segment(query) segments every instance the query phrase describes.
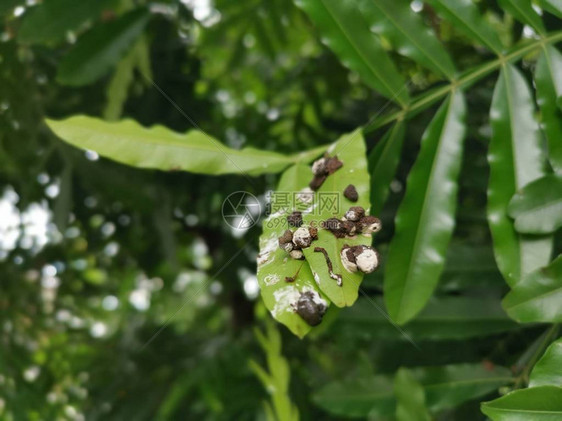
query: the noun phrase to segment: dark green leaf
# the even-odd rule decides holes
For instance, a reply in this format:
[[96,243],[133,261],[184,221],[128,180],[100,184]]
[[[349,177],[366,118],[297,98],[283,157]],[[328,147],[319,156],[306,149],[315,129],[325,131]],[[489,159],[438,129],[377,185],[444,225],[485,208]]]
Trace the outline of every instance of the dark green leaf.
[[425,393],[421,384],[417,381],[409,370],[405,368],[400,368],[397,372],[394,379],[394,390],[396,397],[396,419],[399,421],[427,421],[432,420],[428,412],[425,403]]
[[[370,202],[370,180],[367,165],[365,143],[361,130],[357,130],[340,138],[337,143],[328,149],[329,155],[336,155],[343,162],[343,167],[327,178],[315,195],[314,203],[316,204],[315,210],[303,216],[305,223],[314,224],[319,227],[320,222],[332,217],[341,218],[350,206],[362,206],[369,214]],[[371,236],[360,235],[338,239],[329,231],[322,229],[318,231],[318,240],[314,242],[314,247],[304,248],[304,254],[321,289],[336,306],[340,307],[352,305],[357,298],[360,284],[364,275],[359,271],[353,273],[346,270],[341,261],[340,252],[344,245],[371,245],[372,240]],[[342,286],[338,286],[335,280],[331,278],[327,263],[323,253],[313,251],[315,247],[323,247],[327,252],[330,258],[334,273],[342,276]],[[359,197],[357,202],[352,202],[343,196],[343,192],[349,184],[354,184],[358,193]],[[338,204],[336,208],[323,205],[322,198],[329,197],[334,194],[338,199]]]
[[[518,328],[519,326],[506,315],[497,299],[485,299],[462,297],[434,297],[415,319],[403,326],[402,330],[409,337],[416,341],[429,339],[433,340],[462,339],[490,335]],[[353,307],[342,312],[339,318],[335,323],[333,329],[345,336],[365,337],[395,339],[404,339],[403,335],[392,325],[388,321],[368,299],[360,299]],[[384,307],[381,299],[373,301],[380,308]]]
[[63,41],[68,31],[74,30],[79,28],[88,21],[97,18],[103,10],[114,2],[114,0],[97,0],[93,1],[89,0],[84,1],[68,0],[46,0],[40,4],[29,9],[22,18],[22,23],[18,35],[20,42],[32,43],[53,44]]
[[516,233],[513,222],[507,215],[507,206],[515,192],[530,182],[544,175],[544,158],[541,151],[539,134],[537,124],[533,117],[534,109],[532,95],[526,82],[518,70],[510,65],[506,65],[502,70],[494,91],[491,109],[492,136],[488,153],[488,159],[490,166],[490,173],[488,189],[488,219],[492,235],[497,265],[508,284],[513,286],[522,276],[548,263],[551,253],[552,237],[529,238]]
[[17,6],[25,3],[25,0],[0,0],[0,15],[3,15],[8,12],[12,10]]
[[444,265],[447,246],[453,230],[457,189],[457,178],[460,170],[464,132],[465,103],[461,92],[455,92],[445,101],[424,133],[420,153],[408,178],[406,193],[398,211],[396,219],[396,231],[391,243],[386,264],[384,289],[386,305],[391,316],[397,323],[402,324],[414,317],[425,305],[435,289]]
[[106,90],[107,102],[104,112],[104,119],[114,121],[119,119],[122,114],[122,110],[127,99],[129,89],[134,79],[134,71],[136,67],[146,77],[151,78],[149,57],[148,46],[145,38],[141,37],[131,51],[120,61]]
[[560,305],[562,298],[562,256],[560,256],[549,265],[539,269],[525,276],[520,282],[516,284],[503,300],[502,304],[509,316],[521,323],[540,322],[562,322],[562,306]]
[[562,337],[549,346],[541,358],[533,368],[530,376],[529,387],[551,385],[558,386],[562,385]]
[[530,234],[547,234],[555,231],[562,226],[562,174],[549,174],[526,185],[523,189],[516,193],[509,204],[508,211],[510,216],[515,219],[515,227],[518,232]]
[[556,16],[557,16],[562,19],[562,0],[539,0],[539,3],[543,9]]
[[382,0],[359,0],[359,5],[372,31],[390,41],[394,49],[401,54],[438,73],[452,79],[455,74],[455,67],[448,54],[432,32],[423,23],[419,15],[413,12],[408,1]]
[[131,166],[169,171],[181,170],[195,173],[216,175],[237,173],[255,175],[280,172],[292,163],[309,161],[319,154],[318,150],[305,152],[291,157],[277,153],[249,148],[238,150],[231,149],[201,131],[193,130],[183,134],[177,133],[161,126],[146,128],[131,120],[122,120],[118,122],[109,122],[86,116],[75,116],[61,121],[47,120],[47,124],[56,135],[67,142],[82,149],[93,150],[103,156]]
[[387,198],[390,184],[394,177],[399,163],[405,134],[405,127],[403,122],[399,120],[385,135],[377,144],[369,155],[368,162],[372,181],[371,186],[371,211],[373,215],[380,215]]
[[503,47],[499,37],[495,29],[488,24],[480,14],[477,7],[472,0],[430,0],[429,3],[442,15],[453,24],[455,28],[464,33],[472,39],[489,48],[496,53],[501,53]]
[[[276,320],[284,324],[296,335],[302,338],[311,328],[294,310],[294,306],[302,291],[307,290],[319,291],[308,262],[304,260],[296,260],[289,257],[287,253],[278,247],[278,239],[288,227],[286,217],[288,212],[281,212],[270,215],[263,223],[263,232],[260,238],[260,252],[258,256],[258,262],[257,275],[262,297],[266,306]],[[305,165],[295,165],[284,172],[279,183],[277,191],[292,193],[301,190],[303,186],[307,184],[311,176],[310,167]],[[288,277],[295,278],[294,282],[288,283],[284,280]],[[320,293],[328,305],[329,300]]]
[[[430,411],[437,411],[454,407],[459,404],[487,394],[512,381],[511,373],[508,369],[501,367],[486,368],[479,364],[460,364],[435,367],[423,367],[410,369],[413,376],[424,388],[427,406]],[[377,375],[368,377],[356,377],[330,383],[320,389],[314,396],[314,401],[324,409],[334,414],[349,417],[365,417],[369,415],[376,417],[392,416],[396,405],[391,377],[384,375]]]
[[498,0],[503,9],[507,11],[518,20],[523,23],[528,25],[541,34],[545,34],[545,29],[542,21],[540,17],[532,7],[530,0]]
[[554,46],[546,45],[537,63],[535,74],[535,78],[537,97],[537,101],[540,108],[542,125],[548,141],[550,163],[556,171],[562,172],[562,111],[557,105],[557,100],[562,94],[562,55]]
[[365,19],[358,10],[358,6],[356,0],[298,0],[297,3],[303,8],[320,31],[325,43],[332,49],[344,64],[352,70],[358,73],[365,83],[385,96],[402,104],[406,104],[409,98],[405,83],[388,55],[382,47],[380,41],[371,31]]
[[494,421],[522,421],[526,420],[539,421],[559,421],[562,417],[562,388],[551,386],[541,386],[521,390],[517,390],[493,401],[482,403],[481,408],[482,412]]
[[64,57],[58,69],[57,80],[64,84],[76,86],[92,83],[110,70],[120,60],[139,37],[149,19],[150,15],[145,9],[137,9],[124,15],[111,22],[96,26],[79,38],[73,49]]

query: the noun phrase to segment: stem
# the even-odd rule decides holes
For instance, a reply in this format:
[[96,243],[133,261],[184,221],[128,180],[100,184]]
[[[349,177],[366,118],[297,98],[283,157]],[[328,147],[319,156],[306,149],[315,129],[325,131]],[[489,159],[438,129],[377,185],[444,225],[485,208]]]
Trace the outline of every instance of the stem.
[[501,55],[496,59],[482,65],[480,65],[462,74],[460,78],[447,85],[441,86],[415,97],[412,101],[401,109],[391,112],[379,117],[377,117],[363,128],[363,132],[367,134],[379,128],[396,120],[411,117],[445,96],[457,88],[465,88],[475,83],[490,73],[496,70],[503,65],[519,59],[528,53],[547,44],[553,44],[562,40],[562,31],[557,31],[545,37],[518,47],[505,55]]
[[558,324],[553,324],[545,333],[544,339],[541,342],[537,349],[526,364],[524,369],[517,377],[515,380],[515,388],[520,387],[523,383],[528,384],[529,382],[529,375],[538,360],[543,354],[545,350],[552,341],[557,335],[558,331]]

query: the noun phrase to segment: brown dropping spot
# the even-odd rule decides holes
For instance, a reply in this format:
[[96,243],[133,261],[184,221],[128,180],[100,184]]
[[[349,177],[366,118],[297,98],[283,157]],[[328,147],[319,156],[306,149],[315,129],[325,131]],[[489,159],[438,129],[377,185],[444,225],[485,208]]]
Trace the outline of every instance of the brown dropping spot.
[[289,225],[290,226],[295,227],[297,228],[301,226],[303,222],[302,216],[302,212],[298,211],[295,211],[291,213],[291,214],[287,216],[287,221]]
[[350,183],[346,188],[343,193],[345,197],[349,200],[353,202],[357,202],[358,198],[358,194],[356,189],[354,185]]
[[344,228],[343,221],[340,220],[336,218],[330,218],[324,221],[323,221],[321,225],[323,229],[325,229],[329,231],[338,238],[343,238],[346,234]]
[[291,230],[287,229],[278,239],[279,240],[279,244],[285,244],[291,242],[293,237],[293,234]]
[[174,167],[170,167],[169,170],[170,172],[174,172],[181,171],[181,167],[179,166],[172,166]]
[[295,278],[287,276],[286,278],[285,276],[285,282],[290,283],[294,282],[295,280]]
[[331,261],[325,248],[319,247],[315,247],[313,252],[320,252],[324,255],[329,272],[331,278],[335,280],[336,280],[337,285],[341,287],[342,285],[342,276],[339,274],[335,274],[333,271],[333,266]]
[[309,232],[311,236],[312,240],[314,240],[318,239],[318,229],[315,227],[310,227],[309,230]]
[[351,221],[342,221],[342,230],[343,234],[348,236],[352,236],[356,234],[356,223],[355,223]]
[[343,166],[343,162],[338,159],[337,154],[336,156],[329,158],[326,163],[326,170],[329,176],[335,172]]
[[327,175],[315,175],[312,180],[309,184],[309,186],[313,191],[317,191],[322,185],[326,179],[327,177]]

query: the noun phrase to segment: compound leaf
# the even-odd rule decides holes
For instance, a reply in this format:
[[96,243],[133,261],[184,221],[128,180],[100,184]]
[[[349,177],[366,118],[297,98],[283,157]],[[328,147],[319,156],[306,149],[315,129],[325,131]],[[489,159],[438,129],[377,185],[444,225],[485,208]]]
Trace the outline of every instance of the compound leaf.
[[401,204],[396,217],[396,231],[390,245],[386,266],[384,290],[385,302],[390,315],[399,324],[403,324],[413,317],[425,306],[437,284],[444,265],[446,251],[454,226],[458,174],[460,170],[464,135],[465,102],[461,92],[455,92],[445,101],[424,133],[420,153],[408,178],[405,196]]
[[487,214],[494,245],[494,252],[499,269],[509,285],[514,285],[521,277],[537,268],[547,264],[551,255],[552,237],[531,237],[518,235],[507,213],[507,206],[515,192],[530,182],[544,175],[544,159],[542,155],[537,124],[533,117],[534,111],[533,101],[529,87],[520,72],[514,66],[506,65],[502,70],[494,91],[490,113],[492,130],[492,136],[488,152],[488,159],[490,167]]

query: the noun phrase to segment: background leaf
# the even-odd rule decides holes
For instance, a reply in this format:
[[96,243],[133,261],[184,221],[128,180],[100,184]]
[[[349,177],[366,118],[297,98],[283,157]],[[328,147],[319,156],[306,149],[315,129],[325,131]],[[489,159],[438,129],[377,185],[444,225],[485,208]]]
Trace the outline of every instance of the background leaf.
[[481,408],[482,412],[494,421],[516,421],[520,420],[547,421],[555,421],[561,419],[562,415],[562,388],[551,386],[541,386],[521,390],[517,390],[493,401],[482,403]]
[[408,92],[405,88],[405,82],[398,72],[377,38],[371,31],[366,21],[359,11],[357,2],[353,0],[298,0],[297,4],[303,8],[320,31],[325,43],[333,50],[345,66],[358,73],[365,83],[385,96],[402,104],[408,103]]
[[465,104],[462,93],[456,91],[445,101],[424,133],[420,153],[409,175],[405,195],[396,217],[396,231],[391,243],[386,264],[384,289],[386,305],[390,315],[397,323],[402,324],[414,317],[426,304],[436,286],[444,265],[447,246],[453,230],[457,189],[457,179],[460,169],[464,131]]
[[408,369],[404,368],[400,368],[395,375],[394,382],[394,390],[396,397],[396,419],[399,421],[429,421],[431,418],[425,406],[425,393],[423,388],[420,383],[416,380]]
[[389,192],[390,184],[395,176],[398,165],[400,161],[400,157],[405,136],[405,126],[403,122],[399,121],[392,127],[376,145],[371,152],[368,159],[369,169],[371,176],[371,211],[373,215],[378,215],[381,213]]
[[547,234],[553,232],[562,226],[562,174],[549,174],[528,184],[515,194],[509,204],[508,211],[510,216],[515,219],[515,227],[518,232],[532,234]]
[[86,1],[62,0],[46,0],[36,6],[29,9],[24,16],[18,33],[18,37],[21,42],[28,43],[55,44],[64,40],[68,32],[79,28],[88,21],[99,17],[102,11],[112,5],[116,1],[112,0]]
[[430,29],[424,25],[419,15],[414,12],[407,1],[383,0],[359,0],[359,6],[368,22],[370,29],[374,32],[388,40],[397,52],[413,60],[431,70],[450,79],[455,76],[455,67],[448,54]]
[[123,56],[139,37],[149,19],[150,15],[145,9],[138,9],[127,13],[112,21],[94,28],[79,38],[75,46],[63,59],[58,69],[57,80],[61,83],[74,86],[84,85],[95,81],[109,71]]
[[[465,297],[433,297],[417,317],[403,326],[402,331],[415,341],[422,340],[428,340],[467,339],[473,337],[481,337],[515,329],[520,327],[507,316],[497,299],[485,299]],[[369,337],[373,339],[378,338],[404,340],[404,336],[366,299],[359,299],[353,307],[342,312],[332,328],[346,337],[355,338]],[[382,299],[374,301],[382,308]]]
[[441,15],[454,25],[454,27],[476,41],[497,53],[501,53],[503,46],[495,29],[491,27],[479,12],[477,7],[472,0],[430,0],[429,2],[437,11]]
[[557,100],[562,94],[562,54],[553,46],[545,45],[541,54],[538,60],[535,72],[535,77],[537,100],[541,113],[541,120],[544,131],[548,141],[549,155],[549,160],[553,167],[558,172],[562,172],[562,141],[562,111],[557,105]]
[[529,387],[534,387],[538,386],[551,385],[558,386],[562,385],[562,337],[549,346],[541,358],[533,368],[530,376]]
[[539,3],[543,9],[554,15],[560,17],[558,18],[562,18],[562,0],[539,0]]
[[544,35],[545,31],[543,23],[540,17],[531,6],[531,1],[527,0],[499,0],[500,5],[519,21],[528,25],[539,33]]
[[528,85],[519,71],[510,65],[506,65],[502,70],[494,91],[491,109],[492,136],[488,152],[490,171],[488,190],[488,219],[493,240],[494,250],[498,267],[509,285],[514,285],[521,277],[537,268],[545,265],[550,259],[552,241],[551,237],[525,237],[516,233],[513,224],[507,213],[507,205],[516,191],[532,181],[544,175],[544,159],[541,152],[537,124],[533,117],[533,101]]
[[[434,367],[409,368],[413,376],[423,386],[426,397],[427,406],[431,412],[454,407],[459,404],[487,394],[512,381],[510,371],[502,367],[485,368],[478,364],[459,364]],[[366,375],[326,384],[313,396],[316,403],[331,413],[344,416],[365,417],[369,415],[376,418],[394,415],[395,403],[392,380],[390,376],[383,375],[365,376]]]
[[560,305],[562,298],[562,254],[549,265],[543,268],[538,269],[524,277],[520,282],[516,284],[503,300],[502,304],[509,316],[521,323],[540,322],[548,322],[553,323],[562,321],[562,308]]
[[[341,218],[351,206],[362,206],[369,215],[370,201],[370,180],[367,165],[365,143],[361,130],[358,130],[343,136],[328,150],[330,156],[337,156],[344,166],[327,178],[315,195],[314,203],[316,206],[315,211],[302,216],[306,224],[319,226],[320,222],[332,217]],[[337,307],[350,306],[355,302],[363,275],[360,271],[353,273],[346,270],[341,263],[340,252],[344,245],[372,245],[372,236],[358,235],[354,237],[337,238],[330,232],[321,228],[318,233],[318,239],[311,247],[304,249],[304,254],[321,289]],[[314,247],[321,247],[325,248],[330,258],[333,268],[333,272],[342,276],[342,286],[338,286],[335,280],[331,278],[325,257],[322,252],[314,252]],[[343,196],[343,192],[350,183],[354,185],[358,193],[358,202],[352,202]],[[323,206],[322,198],[334,194],[338,199],[338,205],[336,211],[328,206]]]
[[220,175],[233,173],[254,175],[280,172],[289,165],[300,160],[310,160],[319,154],[318,149],[310,154],[300,154],[292,157],[273,152],[259,150],[251,148],[236,150],[229,148],[213,138],[200,131],[193,130],[181,135],[161,126],[146,128],[131,120],[124,120],[117,122],[107,122],[87,116],[75,116],[64,120],[46,120],[47,124],[56,135],[67,142],[79,148],[93,150],[105,157],[136,167],[158,169],[166,171],[176,171],[181,170],[195,173]]
[[104,119],[112,121],[118,120],[121,117],[123,108],[127,99],[129,89],[134,79],[134,72],[137,67],[144,77],[152,79],[150,64],[148,60],[148,46],[145,38],[141,36],[131,51],[119,63],[107,88],[106,94],[107,96],[107,103],[103,113]]

